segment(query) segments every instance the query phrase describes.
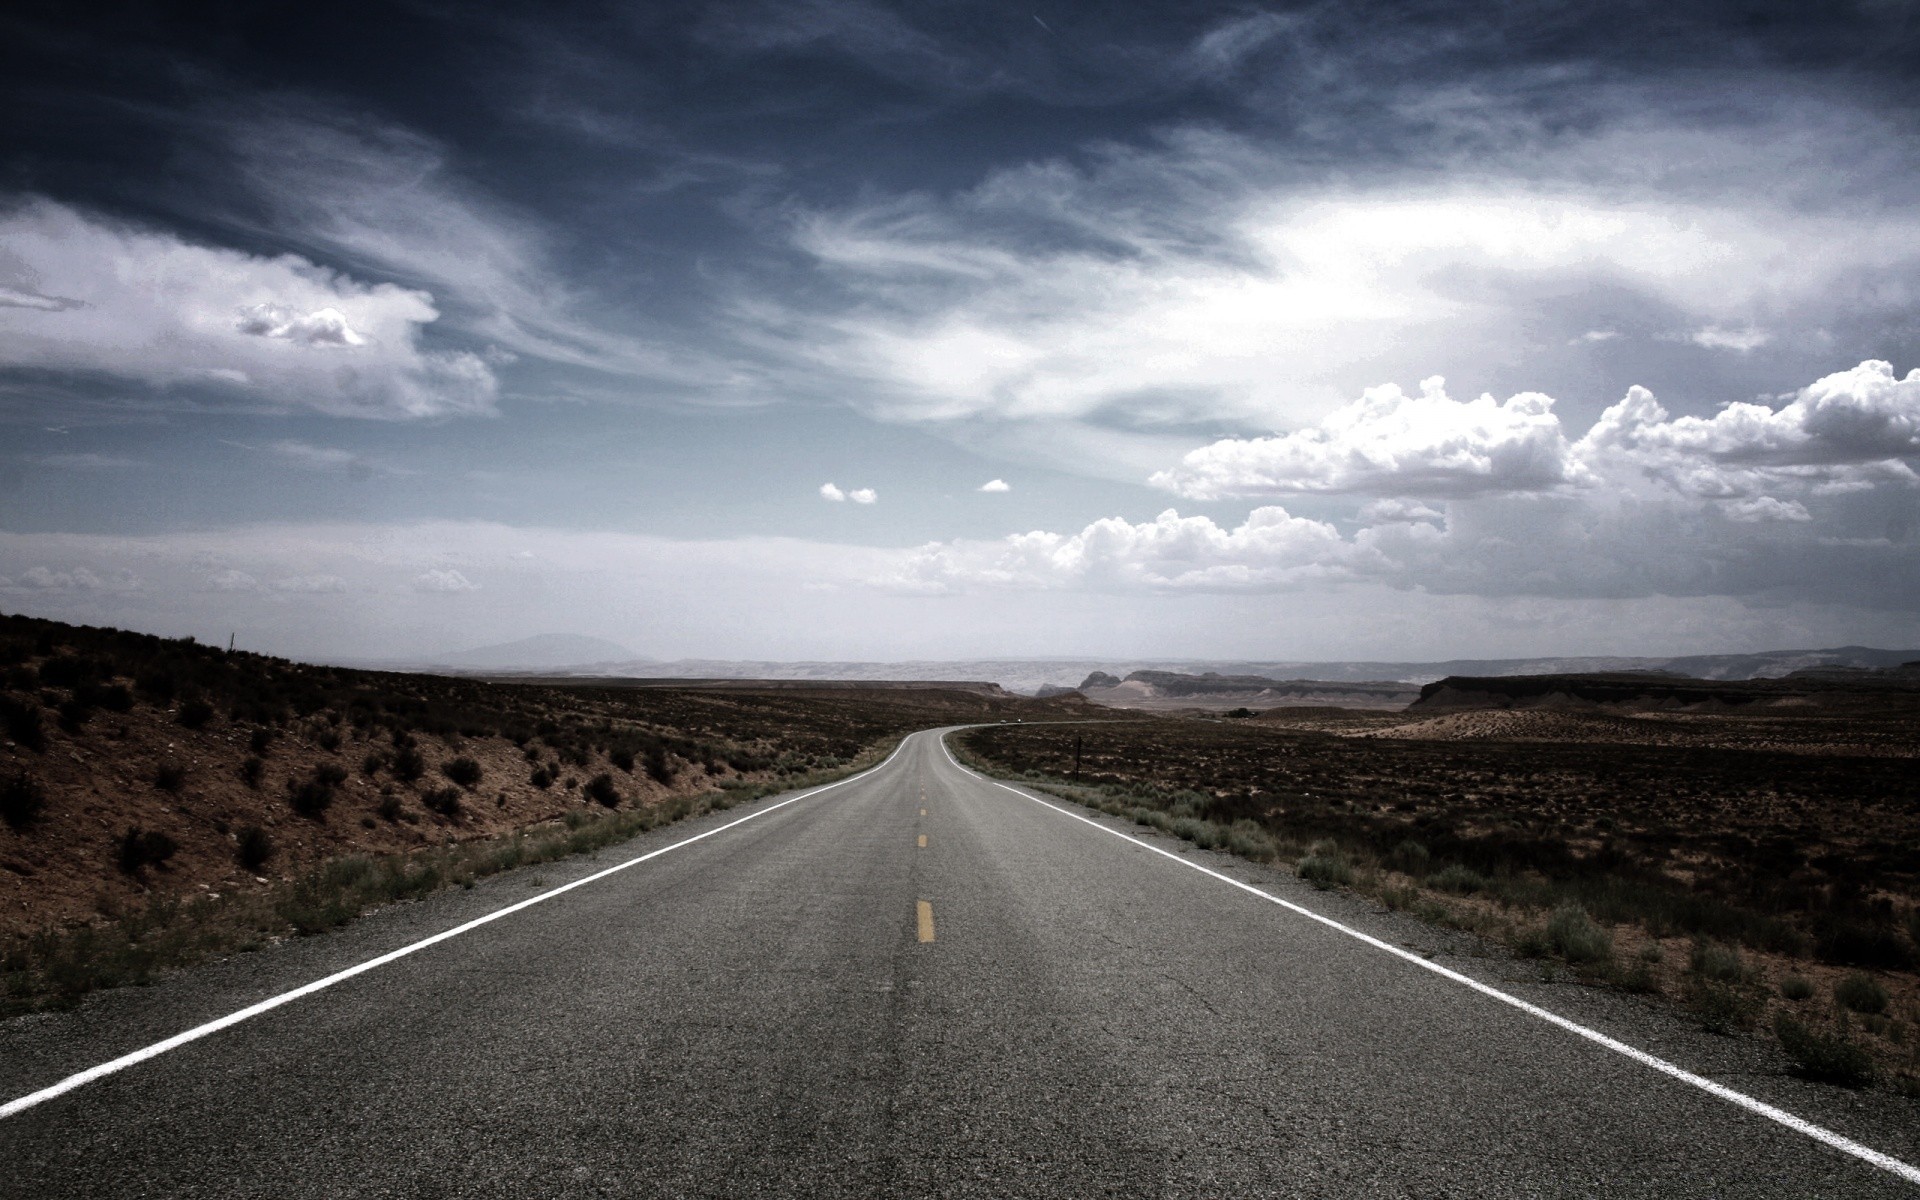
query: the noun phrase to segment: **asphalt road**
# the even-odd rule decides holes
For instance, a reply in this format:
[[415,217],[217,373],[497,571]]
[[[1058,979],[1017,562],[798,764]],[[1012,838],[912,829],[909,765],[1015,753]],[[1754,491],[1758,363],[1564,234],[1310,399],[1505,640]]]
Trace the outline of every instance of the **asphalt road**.
[[[1912,1184],[1430,972],[961,771],[922,733],[882,769],[506,917],[0,1120],[0,1196],[443,1196],[1912,1196]],[[587,860],[498,875],[476,888],[390,909],[339,930],[0,1027],[0,1101],[26,1094],[82,1069],[607,866],[773,806],[776,799],[661,830]],[[1758,1041],[1706,1037],[1640,1002],[1540,980],[1537,967],[1462,952],[1472,947],[1267,869],[1190,850],[1184,855],[1451,965],[1910,1162],[1920,1161],[1920,1107],[1885,1095],[1859,1097],[1791,1079]]]

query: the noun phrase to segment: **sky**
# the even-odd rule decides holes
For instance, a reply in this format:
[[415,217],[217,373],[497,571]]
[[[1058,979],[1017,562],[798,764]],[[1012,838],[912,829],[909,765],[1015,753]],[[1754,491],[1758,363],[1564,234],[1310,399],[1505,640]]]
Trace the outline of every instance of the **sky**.
[[1920,15],[1913,3],[1027,4],[785,0],[694,4],[85,5],[9,4],[0,26],[0,610],[219,641],[312,659],[418,658],[545,633],[604,637],[651,658],[867,659],[1088,656],[1300,660],[1714,653],[1840,644],[1920,647]]

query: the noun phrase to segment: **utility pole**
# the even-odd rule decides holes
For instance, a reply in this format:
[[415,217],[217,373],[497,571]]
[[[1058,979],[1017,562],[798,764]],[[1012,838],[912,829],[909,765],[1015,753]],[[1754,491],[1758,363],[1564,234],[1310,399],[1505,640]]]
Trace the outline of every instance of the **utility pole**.
[[231,631],[230,634],[229,645],[226,651],[230,654],[233,652],[235,643],[236,631]]

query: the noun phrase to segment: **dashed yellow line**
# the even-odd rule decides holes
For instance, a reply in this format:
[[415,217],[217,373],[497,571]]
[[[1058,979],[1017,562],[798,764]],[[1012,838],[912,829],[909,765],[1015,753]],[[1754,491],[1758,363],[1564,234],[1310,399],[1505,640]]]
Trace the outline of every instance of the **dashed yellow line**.
[[927,845],[927,835],[923,834],[918,835],[917,843],[919,848],[925,848]]
[[924,807],[919,810],[919,815],[923,818],[927,816],[927,811]]
[[919,943],[932,943],[935,939],[935,932],[932,908],[930,902],[921,899],[917,904],[917,935]]

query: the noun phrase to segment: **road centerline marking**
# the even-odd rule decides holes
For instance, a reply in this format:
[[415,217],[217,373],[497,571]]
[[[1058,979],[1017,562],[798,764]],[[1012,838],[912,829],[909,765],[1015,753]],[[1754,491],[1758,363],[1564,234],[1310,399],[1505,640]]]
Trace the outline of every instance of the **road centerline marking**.
[[884,761],[865,771],[804,792],[701,833],[625,861],[398,948],[106,1062],[68,1076],[51,1085],[0,1104],[0,1119],[5,1119],[79,1087],[205,1037],[472,930],[686,846],[698,842],[803,800],[881,771],[890,764],[913,739],[908,734]]
[[923,834],[919,834],[917,840],[918,847],[924,849],[927,845],[927,835]]
[[916,907],[917,939],[922,944],[935,941],[935,932],[933,912],[930,902],[925,900],[918,900]]
[[1563,1016],[1252,885],[1235,879],[1173,852],[974,771],[958,762],[941,734],[938,742],[949,763],[965,774],[1280,907],[1491,998],[1716,1097],[1904,1179],[1920,1185],[1920,1168],[1772,1105],[1707,1078]]

